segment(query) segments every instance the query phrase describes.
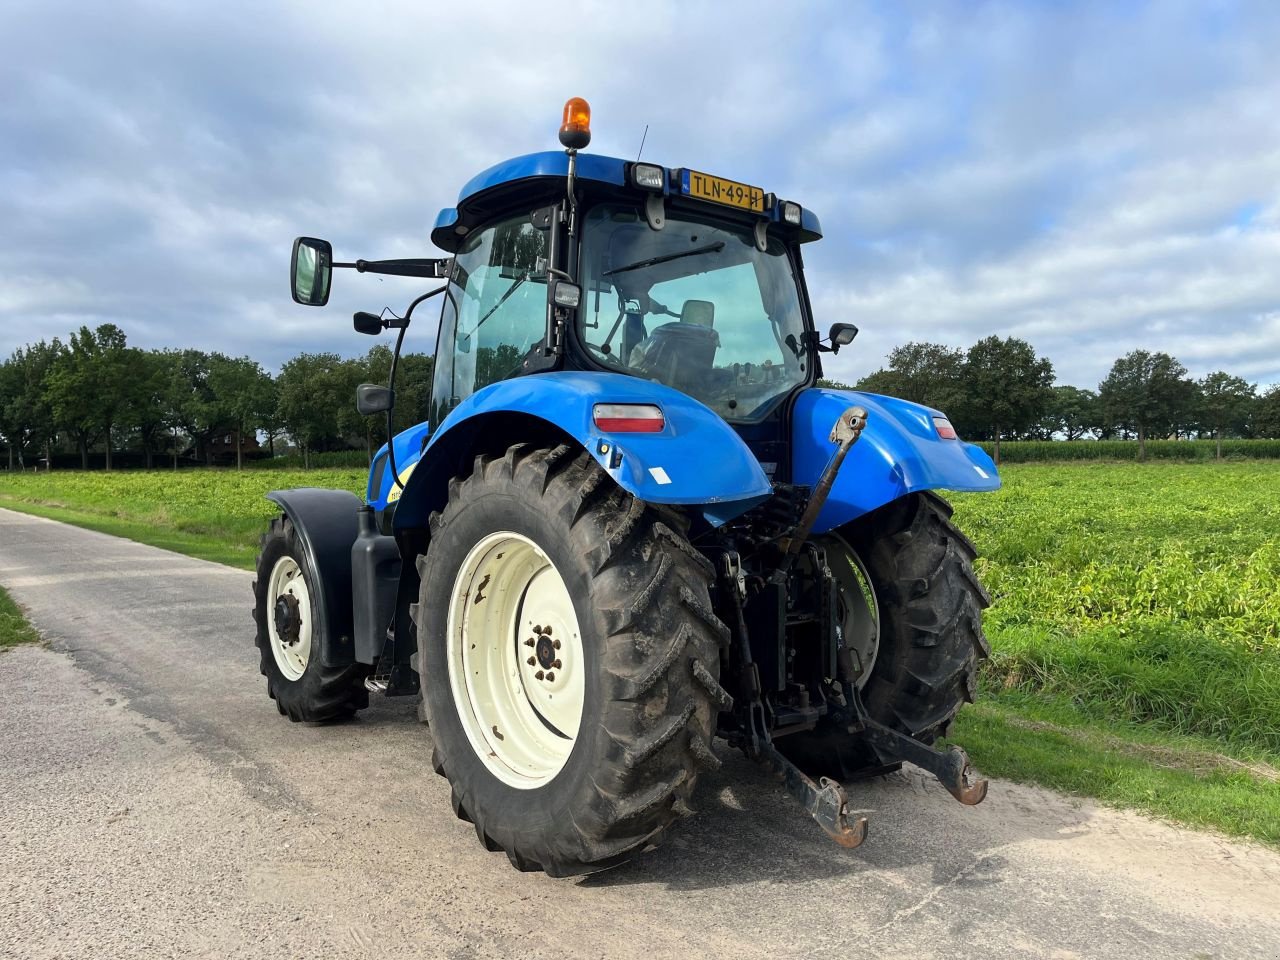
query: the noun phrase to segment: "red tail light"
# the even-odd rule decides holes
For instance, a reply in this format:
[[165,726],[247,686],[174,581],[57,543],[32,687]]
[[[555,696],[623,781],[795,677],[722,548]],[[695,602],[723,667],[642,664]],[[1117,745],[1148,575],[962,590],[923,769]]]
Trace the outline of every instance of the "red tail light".
[[958,435],[951,423],[946,417],[938,416],[932,417],[937,434],[941,439],[954,440],[958,439]]
[[664,415],[659,407],[649,404],[596,404],[593,408],[593,418],[596,428],[603,432],[612,433],[660,433],[665,427]]

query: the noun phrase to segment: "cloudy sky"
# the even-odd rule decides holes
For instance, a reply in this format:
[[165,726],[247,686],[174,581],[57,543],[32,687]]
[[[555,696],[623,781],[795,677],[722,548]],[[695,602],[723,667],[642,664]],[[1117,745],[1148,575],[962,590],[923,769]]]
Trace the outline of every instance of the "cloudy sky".
[[[342,272],[327,310],[294,306],[286,290],[290,240],[299,233],[329,237],[341,259],[431,255],[428,228],[471,174],[507,156],[554,147],[562,101],[575,94],[592,101],[595,152],[634,157],[647,123],[646,159],[718,172],[801,201],[821,215],[827,238],[808,249],[809,280],[820,325],[852,320],[863,335],[827,372],[851,380],[878,367],[892,345],[921,338],[963,347],[990,333],[1024,337],[1054,361],[1060,381],[1093,387],[1119,354],[1137,347],[1173,352],[1198,376],[1220,367],[1263,384],[1280,382],[1280,3],[1213,3],[705,3],[579,4],[533,15],[530,3],[101,3],[0,0],[0,356],[24,342],[111,320],[141,346],[191,346],[253,356],[272,368],[301,349],[362,353],[370,342],[350,331],[350,310],[404,305],[413,284]],[[430,349],[433,324],[419,324],[414,349]]]

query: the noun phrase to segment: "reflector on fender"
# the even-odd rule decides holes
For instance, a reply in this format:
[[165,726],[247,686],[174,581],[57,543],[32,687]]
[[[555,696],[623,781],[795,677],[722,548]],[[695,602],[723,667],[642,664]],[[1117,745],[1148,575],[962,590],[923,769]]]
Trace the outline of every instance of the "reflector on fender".
[[946,417],[938,416],[934,416],[932,419],[939,438],[953,440],[958,439],[958,435],[953,426]]
[[611,404],[606,403],[593,405],[593,420],[596,428],[603,432],[618,433],[660,433],[665,427],[665,419],[660,407],[650,404]]

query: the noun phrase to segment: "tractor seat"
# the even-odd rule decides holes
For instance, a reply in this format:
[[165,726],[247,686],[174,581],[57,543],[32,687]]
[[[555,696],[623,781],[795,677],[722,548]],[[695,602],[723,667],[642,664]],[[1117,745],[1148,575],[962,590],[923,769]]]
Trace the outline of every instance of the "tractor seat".
[[697,394],[706,384],[706,379],[713,368],[715,354],[720,344],[718,335],[713,328],[714,318],[714,303],[702,300],[688,300],[683,305],[679,320],[658,327],[633,349],[629,358],[630,366],[641,375],[648,376],[688,393]]
[[703,300],[686,300],[681,310],[679,322],[709,328],[714,327],[714,303]]

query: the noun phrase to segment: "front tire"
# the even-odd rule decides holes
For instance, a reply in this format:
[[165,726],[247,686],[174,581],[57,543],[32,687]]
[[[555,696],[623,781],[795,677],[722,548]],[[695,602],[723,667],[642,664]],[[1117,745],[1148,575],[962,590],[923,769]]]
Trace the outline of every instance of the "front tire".
[[349,718],[358,710],[368,706],[368,693],[363,683],[370,670],[367,665],[324,666],[320,652],[325,639],[320,633],[317,594],[311,585],[319,583],[318,573],[310,567],[292,522],[285,516],[275,518],[262,538],[254,589],[255,596],[254,617],[257,627],[255,642],[260,652],[260,671],[267,679],[268,695],[276,702],[278,711],[294,722],[339,720]]
[[718,681],[721,647],[729,633],[712,612],[708,589],[711,564],[648,507],[621,491],[586,453],[566,445],[546,450],[518,444],[500,458],[477,456],[471,476],[452,483],[447,507],[434,517],[427,556],[419,559],[422,587],[416,611],[424,719],[432,729],[434,769],[451,782],[453,810],[472,824],[486,849],[505,851],[514,867],[565,877],[613,866],[653,843],[681,816],[688,814],[699,768],[719,764],[710,747],[715,716],[730,700]]
[[[872,513],[842,531],[855,565],[865,571],[878,611],[878,634],[874,663],[860,691],[870,717],[929,745],[944,734],[963,704],[974,700],[978,663],[990,654],[980,616],[991,600],[971,569],[977,549],[951,521],[951,507],[940,497],[927,492],[907,496]],[[778,748],[811,775],[846,781],[888,772],[901,765],[890,758],[883,758],[857,737],[825,719],[814,730],[779,738]],[[829,557],[829,564],[849,563],[849,558]]]

